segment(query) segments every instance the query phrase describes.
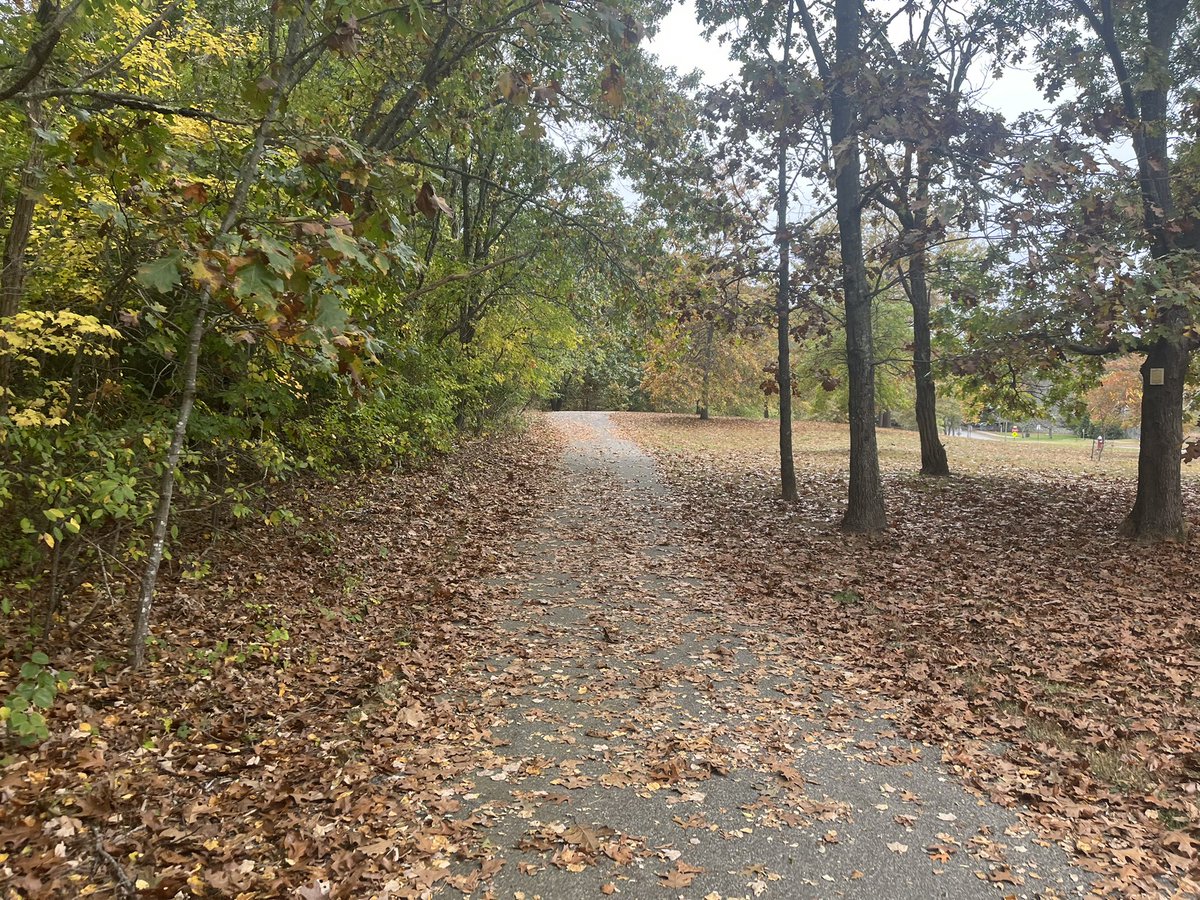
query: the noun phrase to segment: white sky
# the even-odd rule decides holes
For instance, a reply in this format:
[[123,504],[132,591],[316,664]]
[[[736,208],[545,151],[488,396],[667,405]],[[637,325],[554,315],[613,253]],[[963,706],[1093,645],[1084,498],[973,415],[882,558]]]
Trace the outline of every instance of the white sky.
[[[730,60],[725,48],[715,40],[709,41],[704,38],[701,27],[696,21],[693,0],[686,0],[681,5],[675,6],[661,24],[658,32],[649,43],[648,48],[665,65],[674,66],[683,75],[699,69],[706,84],[715,85],[738,73],[738,67]],[[1034,83],[1034,73],[1029,70],[1009,70],[1002,79],[988,84],[984,95],[987,103],[1011,119],[1023,112],[1046,107],[1045,103]]]
[[687,0],[682,5],[674,7],[660,25],[660,30],[649,43],[649,50],[658,56],[661,63],[674,67],[682,74],[687,74],[697,69],[703,71],[705,84],[715,85],[738,73],[737,67],[729,58],[725,48],[713,41],[706,41],[702,34],[702,29],[695,17],[693,0]]

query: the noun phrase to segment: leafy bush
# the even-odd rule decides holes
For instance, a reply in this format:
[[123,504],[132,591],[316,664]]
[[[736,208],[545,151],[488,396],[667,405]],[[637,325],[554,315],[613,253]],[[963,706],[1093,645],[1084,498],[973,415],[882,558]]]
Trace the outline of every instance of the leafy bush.
[[67,686],[74,676],[71,672],[57,671],[50,667],[50,658],[38,650],[19,669],[17,686],[0,707],[0,720],[5,723],[8,733],[23,746],[29,746],[49,738],[49,733],[44,712],[52,707],[58,693]]
[[317,470],[327,474],[340,468],[363,469],[381,466],[395,466],[406,460],[449,448],[454,431],[454,411],[447,397],[426,396],[427,392],[415,391],[377,396],[361,400],[346,400],[328,405],[320,413],[288,426],[288,437],[300,453],[307,455]]

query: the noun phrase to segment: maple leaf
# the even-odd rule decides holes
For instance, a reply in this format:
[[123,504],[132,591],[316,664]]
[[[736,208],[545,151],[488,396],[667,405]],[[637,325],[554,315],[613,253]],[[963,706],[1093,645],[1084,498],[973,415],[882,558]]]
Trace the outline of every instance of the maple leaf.
[[663,887],[674,889],[689,887],[697,875],[703,872],[703,868],[691,866],[681,861],[677,861],[674,869],[659,874]]
[[208,200],[208,192],[206,186],[199,182],[193,182],[186,185],[181,191],[181,195],[186,201],[195,205],[204,205]]

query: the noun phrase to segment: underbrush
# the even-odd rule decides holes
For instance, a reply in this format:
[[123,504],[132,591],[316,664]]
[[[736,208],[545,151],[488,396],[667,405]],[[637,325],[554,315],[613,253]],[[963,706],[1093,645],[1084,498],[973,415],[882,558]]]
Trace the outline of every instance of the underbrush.
[[[300,524],[288,530],[249,524],[207,551],[203,572],[177,572],[161,584],[156,633],[145,669],[132,673],[123,667],[124,608],[108,605],[44,657],[47,671],[74,673],[46,713],[48,737],[27,746],[9,739],[0,771],[0,878],[16,896],[85,896],[126,880],[144,897],[293,892],[320,877],[336,876],[349,897],[368,872],[385,873],[396,863],[370,849],[385,839],[402,848],[399,826],[429,815],[443,774],[414,778],[412,762],[431,733],[472,727],[469,719],[435,701],[491,624],[484,579],[541,501],[545,451],[537,431],[477,440],[415,472],[370,474],[310,486],[290,499]],[[15,688],[28,643],[9,632],[0,661],[0,692]]]

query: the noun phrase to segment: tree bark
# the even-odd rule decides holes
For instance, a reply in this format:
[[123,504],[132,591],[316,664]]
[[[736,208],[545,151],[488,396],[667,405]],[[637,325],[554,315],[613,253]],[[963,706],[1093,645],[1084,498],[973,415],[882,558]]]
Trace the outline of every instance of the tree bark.
[[[24,293],[26,268],[25,260],[35,212],[37,191],[41,181],[44,158],[44,143],[38,131],[43,127],[42,100],[31,100],[26,105],[26,112],[29,123],[29,150],[21,176],[0,263],[0,318],[12,317],[19,311]],[[4,397],[5,391],[10,385],[12,367],[10,357],[0,355],[0,398]],[[35,87],[42,80],[40,75],[34,79]]]
[[[1188,350],[1166,338],[1159,340],[1148,353],[1141,369],[1143,380],[1142,417],[1136,498],[1132,509],[1121,526],[1121,534],[1143,542],[1184,539],[1188,536],[1184,512],[1181,481],[1181,453],[1183,441],[1183,397],[1188,368]],[[1152,384],[1152,375],[1161,369],[1162,384]]]
[[[1102,5],[1099,15],[1088,6],[1078,7],[1104,45],[1118,83],[1123,109],[1131,125],[1131,138],[1138,164],[1144,228],[1151,245],[1151,257],[1160,264],[1167,264],[1180,248],[1171,224],[1176,217],[1169,147],[1170,128],[1167,115],[1172,84],[1171,53],[1188,0],[1144,0],[1146,36],[1135,35],[1138,46],[1129,48],[1145,61],[1147,71],[1137,76],[1129,70],[1111,6]],[[1192,319],[1186,310],[1168,301],[1154,305],[1169,333],[1150,345],[1143,367],[1142,434],[1140,439],[1137,492],[1134,505],[1121,527],[1122,534],[1143,542],[1182,539],[1187,531],[1182,499],[1181,466],[1183,388],[1190,354],[1187,343]],[[1151,385],[1151,371],[1162,369],[1163,384]]]
[[868,533],[885,529],[887,522],[879,468],[875,423],[875,398],[871,295],[867,288],[862,235],[861,163],[856,132],[857,118],[856,80],[860,64],[861,14],[860,0],[835,0],[835,28],[836,69],[831,92],[831,138],[835,160],[837,217],[842,257],[846,339],[849,385],[850,469],[848,504],[841,526],[845,532]]
[[[779,438],[781,494],[784,501],[795,501],[798,497],[793,455],[792,434],[790,346],[790,238],[788,230],[788,124],[785,110],[781,109],[777,159],[776,240],[779,248],[776,305],[777,329],[777,380],[780,394],[779,407]],[[794,4],[789,1],[787,13],[781,66],[785,103],[791,51]]]
[[[172,438],[162,472],[149,553],[143,570],[129,649],[129,665],[136,669],[143,664],[158,574],[164,553],[172,508],[173,492],[196,396],[198,362],[206,327],[210,294],[207,285],[200,294],[196,315],[188,334],[184,370],[184,382]],[[255,138],[240,167],[234,192],[220,226],[213,238],[214,243],[230,231],[237,222],[248,199],[251,185],[257,174],[284,97],[292,86],[291,64],[295,61],[303,35],[308,3],[305,8],[289,25],[281,72],[276,89],[255,133]]]
[[714,337],[715,323],[709,322],[706,329],[706,339],[704,353],[701,400],[699,416],[701,420],[709,420],[709,402],[711,371],[713,364]]
[[929,476],[946,476],[950,474],[946,452],[938,434],[936,404],[936,386],[933,378],[930,315],[930,297],[926,274],[926,251],[922,243],[909,262],[910,303],[913,311],[913,366],[915,381],[915,398],[916,416],[921,448],[921,474]]
[[43,72],[49,62],[67,24],[81,4],[80,0],[76,0],[64,11],[55,0],[41,0],[34,17],[41,31],[26,52],[24,69],[9,83],[0,87],[0,102],[4,102],[24,92],[33,93],[41,89],[44,80]]
[[148,557],[143,572],[130,642],[129,665],[135,669],[143,664],[158,573],[164,555],[177,473],[195,400],[198,362],[205,329],[208,297],[206,288],[188,335],[183,392],[160,482],[159,495]]

